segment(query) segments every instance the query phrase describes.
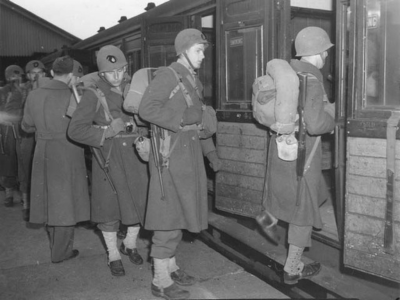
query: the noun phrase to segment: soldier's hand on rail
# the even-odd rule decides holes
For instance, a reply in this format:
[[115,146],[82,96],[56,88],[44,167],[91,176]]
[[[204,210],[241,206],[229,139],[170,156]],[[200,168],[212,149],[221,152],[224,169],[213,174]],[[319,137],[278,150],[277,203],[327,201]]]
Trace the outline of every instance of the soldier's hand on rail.
[[106,139],[111,138],[118,134],[120,132],[125,130],[125,125],[124,121],[120,118],[113,119],[109,127],[106,129],[105,136]]
[[202,121],[202,110],[200,107],[190,106],[184,112],[181,124],[182,126],[196,124],[200,124]]
[[215,171],[213,172],[217,172],[221,169],[222,165],[222,161],[219,158],[216,151],[211,151],[206,155],[208,160],[209,160],[211,168]]

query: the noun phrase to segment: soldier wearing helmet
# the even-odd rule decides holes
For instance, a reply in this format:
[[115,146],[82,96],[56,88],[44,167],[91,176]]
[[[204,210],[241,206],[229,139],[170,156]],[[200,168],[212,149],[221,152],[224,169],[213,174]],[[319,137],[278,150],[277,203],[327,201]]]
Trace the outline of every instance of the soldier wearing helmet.
[[[126,74],[127,66],[127,61],[123,53],[118,47],[111,45],[106,45],[99,50],[97,56],[98,75],[97,79],[89,73],[92,82],[88,89],[84,89],[80,102],[72,117],[68,133],[70,138],[80,143],[95,147],[92,168],[92,220],[102,232],[107,249],[108,257],[108,265],[113,276],[124,276],[125,272],[120,253],[127,255],[132,263],[138,265],[142,264],[143,260],[137,249],[136,243],[140,228],[143,223],[148,184],[147,165],[139,159],[132,146],[140,131],[132,117],[122,110],[123,98],[124,91],[128,83]],[[128,226],[127,233],[118,251],[117,242],[117,232],[121,223]],[[109,179],[105,178],[104,172],[108,172]]]
[[24,92],[21,86],[21,78],[24,73],[21,67],[14,65],[9,65],[5,71],[5,75],[7,83],[4,87],[0,89],[0,163],[0,185],[4,187],[6,192],[5,205],[7,207],[13,206],[14,201],[13,197],[14,191],[18,183],[18,163],[16,152],[16,148],[19,144],[19,138],[18,124],[22,117],[22,109],[24,98]]
[[32,171],[30,207],[30,223],[39,224],[45,224],[50,238],[51,259],[52,263],[59,263],[77,257],[80,251],[73,249],[74,235],[74,228],[76,223],[90,220],[90,206],[83,148],[69,140],[66,133],[71,119],[64,117],[65,110],[70,100],[71,92],[69,85],[73,74],[73,59],[67,55],[56,59],[53,63],[51,71],[53,78],[44,85],[30,92],[25,104],[22,128],[25,132],[36,133],[36,145],[34,153],[34,167]]
[[[313,227],[322,228],[322,221],[318,206],[328,198],[328,191],[322,175],[321,164],[321,153],[320,136],[333,130],[335,125],[334,104],[329,103],[324,88],[322,74],[320,70],[324,65],[329,49],[333,46],[327,34],[323,29],[316,27],[308,27],[301,30],[296,36],[295,45],[297,56],[301,56],[300,60],[291,60],[291,67],[298,73],[306,73],[308,77],[306,91],[307,96],[305,100],[303,117],[305,122],[306,135],[305,139],[306,157],[309,162],[304,168],[304,174],[302,180],[298,184],[296,170],[296,161],[285,161],[279,158],[277,144],[271,140],[268,157],[268,167],[267,184],[269,192],[264,201],[263,205],[266,211],[282,221],[289,223],[288,236],[289,251],[284,267],[284,283],[289,284],[296,284],[299,280],[312,277],[318,274],[321,268],[320,263],[316,262],[304,264],[301,260],[304,249],[311,246],[311,236]],[[298,185],[301,184],[299,196],[297,195]],[[273,134],[272,139],[276,139],[277,135]]]
[[[150,256],[154,259],[154,275],[151,287],[151,291],[154,296],[170,299],[189,299],[189,292],[180,288],[178,285],[188,286],[195,283],[195,278],[180,269],[175,258],[176,250],[182,238],[182,230],[186,229],[192,232],[199,232],[207,227],[207,182],[204,161],[204,155],[208,158],[214,171],[218,171],[221,166],[221,162],[218,157],[211,137],[202,135],[198,125],[203,124],[203,88],[196,71],[200,68],[208,42],[202,32],[196,29],[185,29],[178,33],[175,40],[175,48],[178,59],[168,67],[162,67],[157,70],[156,75],[145,92],[139,107],[139,114],[141,118],[152,124],[152,131],[156,133],[155,140],[156,152],[150,152],[149,164],[151,176],[145,228],[154,231]],[[163,159],[163,164],[160,182],[156,163],[157,156]],[[170,140],[169,147],[165,140]],[[183,85],[177,84],[179,79]]]
[[40,80],[45,77],[45,67],[43,63],[41,61],[37,60],[31,60],[33,61],[29,61],[25,67],[26,76],[28,80],[28,83],[26,87],[27,91],[29,92],[33,89],[35,89],[44,84],[45,80]]

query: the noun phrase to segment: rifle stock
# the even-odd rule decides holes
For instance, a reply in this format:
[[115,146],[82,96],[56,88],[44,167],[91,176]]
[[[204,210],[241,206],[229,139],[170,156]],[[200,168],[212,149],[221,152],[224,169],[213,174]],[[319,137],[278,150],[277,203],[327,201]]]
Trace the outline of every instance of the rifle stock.
[[307,74],[303,73],[298,73],[299,80],[300,84],[299,88],[300,90],[298,101],[299,128],[298,149],[298,155],[296,164],[297,184],[296,206],[298,206],[300,201],[301,183],[303,177],[306,158],[306,146],[305,142],[306,134],[306,128],[304,118],[304,107],[307,95]]
[[158,150],[159,148],[157,142],[158,132],[157,127],[155,124],[151,124],[150,137],[151,135],[151,144],[155,166],[156,166],[160,182],[161,194],[161,200],[164,200],[165,198],[162,175],[162,165],[160,162],[160,154]]

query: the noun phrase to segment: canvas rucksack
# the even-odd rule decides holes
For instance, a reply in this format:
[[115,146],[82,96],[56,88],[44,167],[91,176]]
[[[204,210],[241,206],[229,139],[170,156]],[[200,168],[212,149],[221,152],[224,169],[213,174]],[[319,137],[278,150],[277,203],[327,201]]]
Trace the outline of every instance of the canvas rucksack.
[[299,91],[299,80],[296,73],[287,61],[280,59],[273,59],[267,63],[266,70],[266,74],[255,79],[253,86],[252,104],[253,108],[253,116],[259,123],[270,128],[279,134],[289,134],[293,132],[295,128]]

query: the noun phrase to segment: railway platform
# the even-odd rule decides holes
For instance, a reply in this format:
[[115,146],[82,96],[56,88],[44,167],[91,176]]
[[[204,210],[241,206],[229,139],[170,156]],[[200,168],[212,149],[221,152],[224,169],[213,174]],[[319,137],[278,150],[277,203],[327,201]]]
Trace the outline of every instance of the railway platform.
[[[44,227],[22,221],[22,207],[19,203],[17,193],[14,207],[8,208],[3,206],[4,192],[0,193],[0,300],[93,300],[156,299],[150,292],[152,273],[148,257],[150,241],[148,232],[143,234],[138,242],[138,249],[145,261],[143,265],[137,266],[130,263],[128,258],[122,255],[126,275],[119,278],[112,276],[106,264],[106,258],[105,249],[100,238],[100,233],[92,226],[76,226],[74,248],[79,250],[80,254],[77,258],[58,264],[51,263],[48,238]],[[191,299],[290,299],[287,295],[271,286],[214,250],[196,237],[190,236],[179,247],[177,258],[178,264],[190,274],[199,279],[195,285],[187,288],[191,294]]]

